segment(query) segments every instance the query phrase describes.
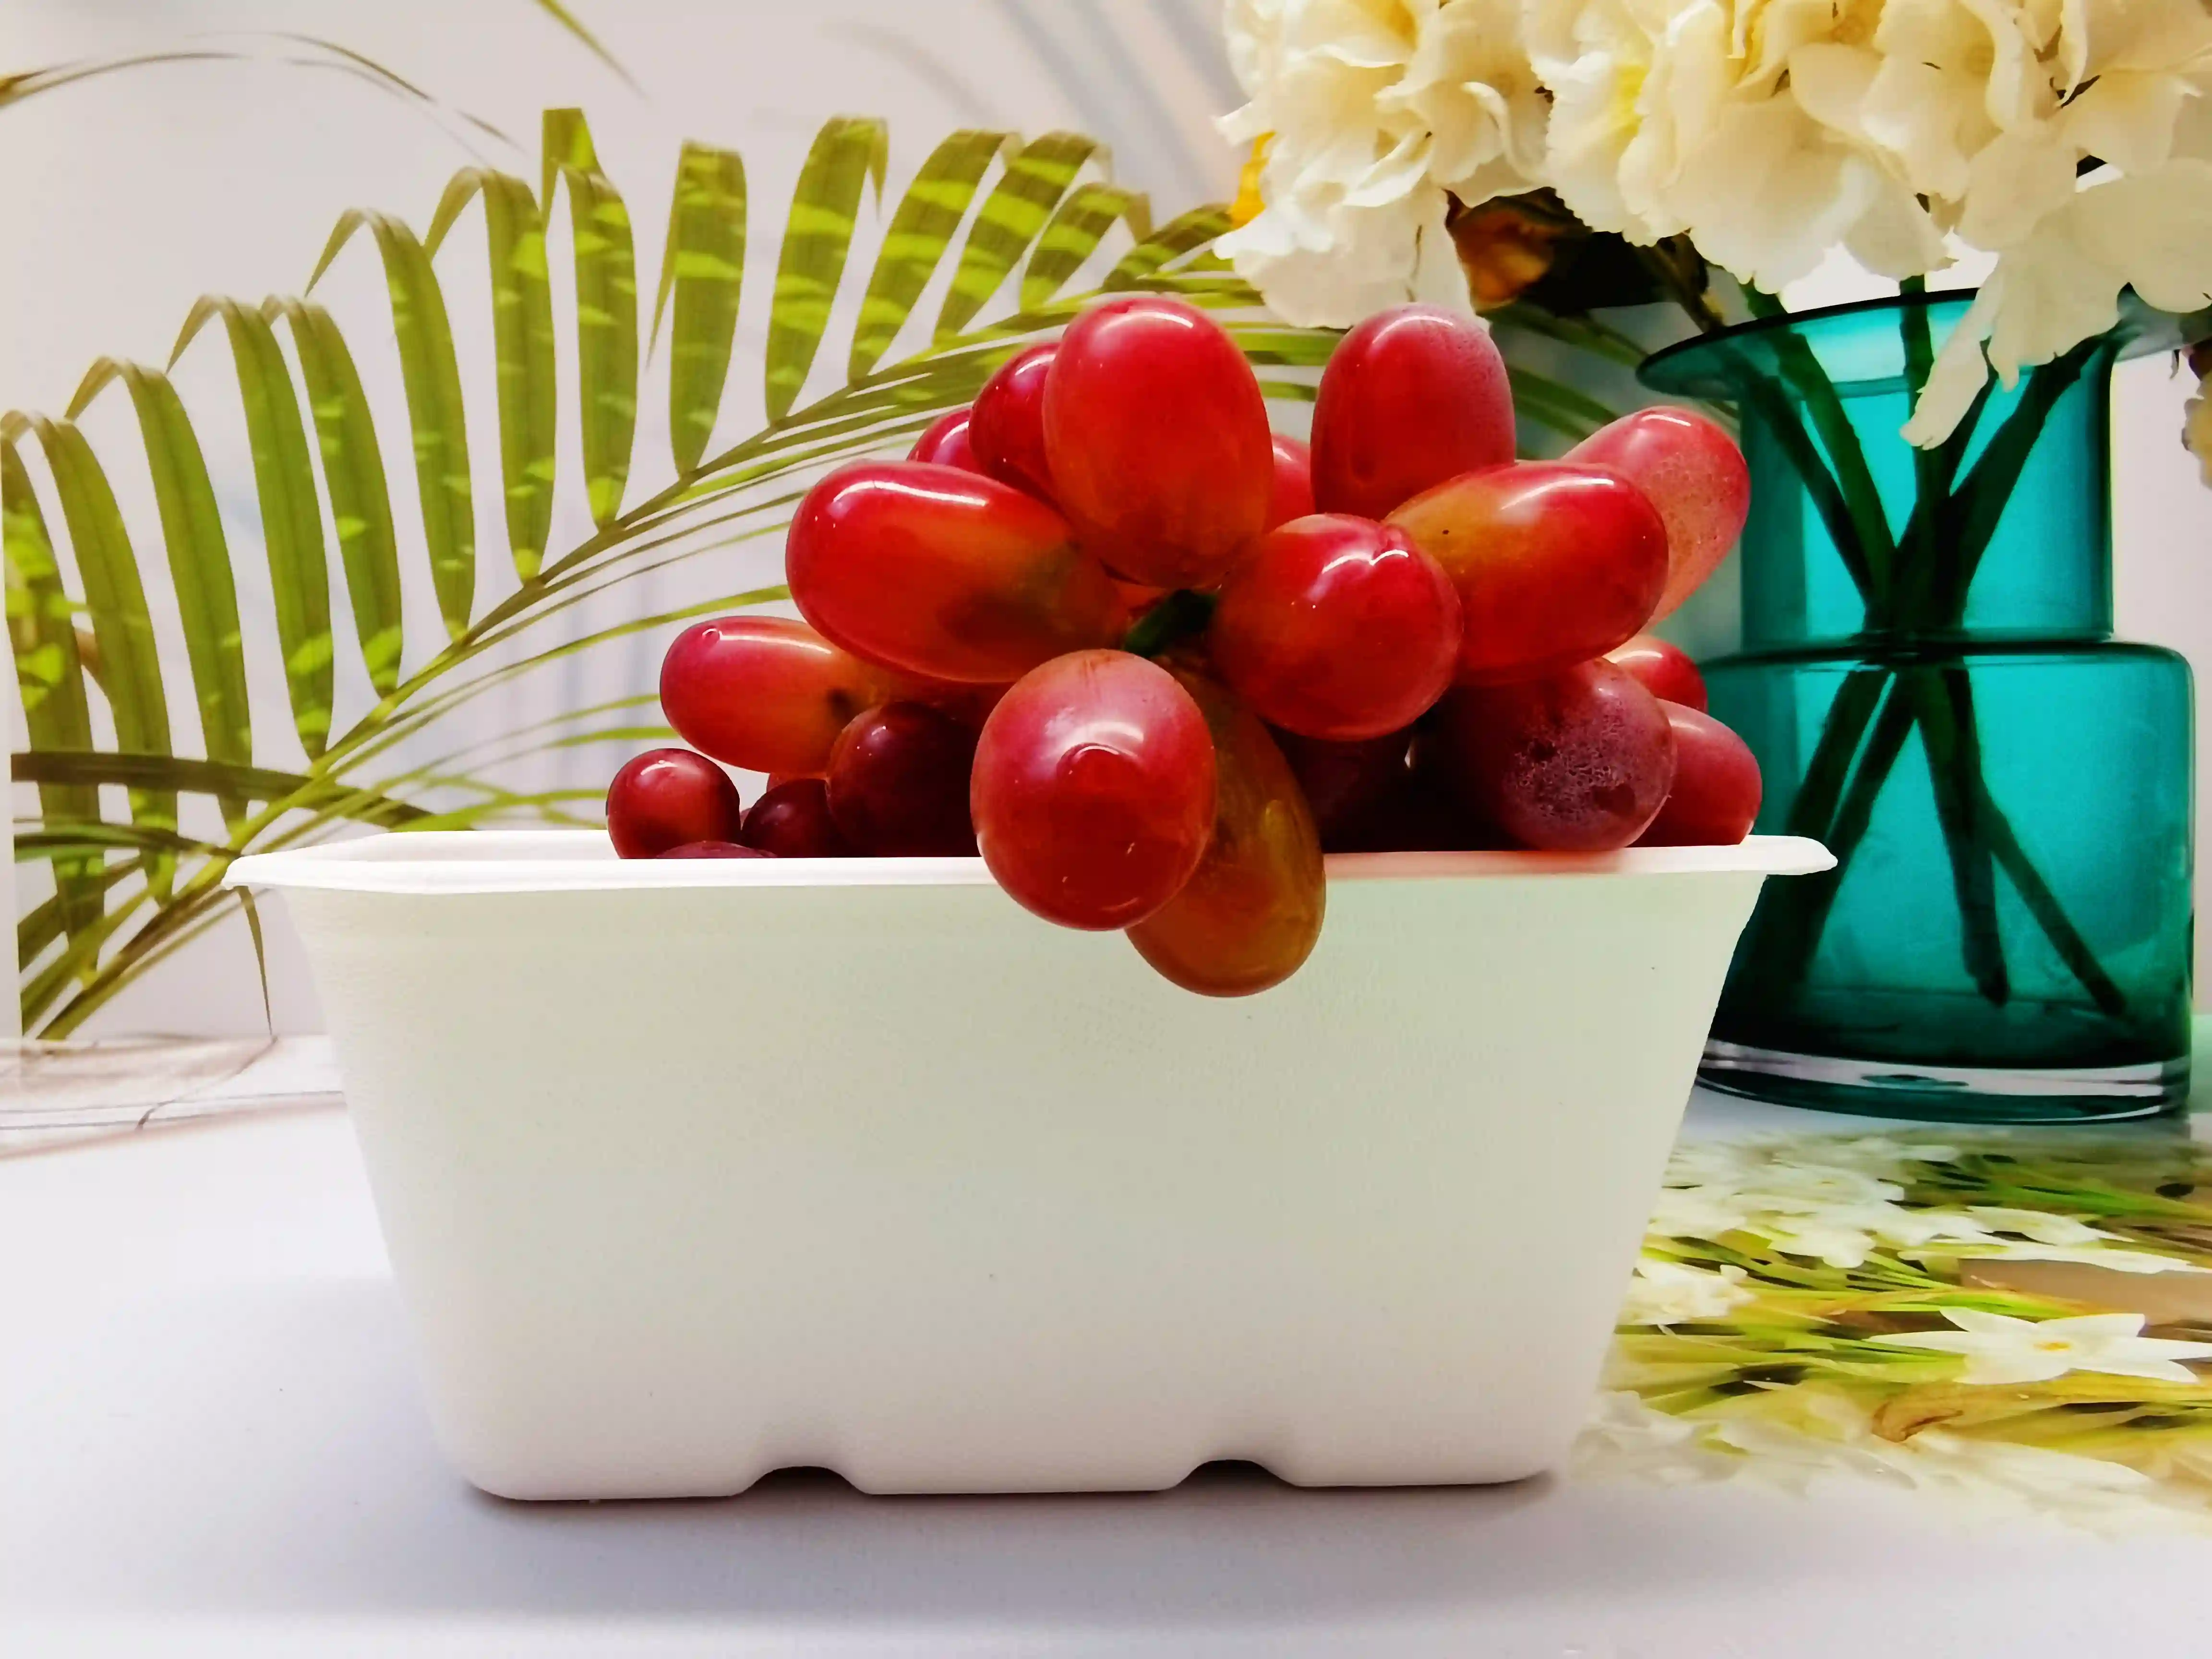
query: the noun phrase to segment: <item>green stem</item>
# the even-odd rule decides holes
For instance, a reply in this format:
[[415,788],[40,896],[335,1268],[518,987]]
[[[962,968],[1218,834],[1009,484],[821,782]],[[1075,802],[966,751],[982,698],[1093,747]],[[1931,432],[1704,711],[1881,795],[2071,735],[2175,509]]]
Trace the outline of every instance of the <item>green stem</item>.
[[1987,797],[1968,672],[1961,666],[1910,677],[1936,811],[1951,868],[1961,925],[1961,950],[1966,970],[1983,997],[2001,1006],[2009,1000],[2010,988],[1996,907],[1995,867],[1981,808]]
[[2118,1019],[2128,1016],[2128,1000],[2068,916],[2063,906],[2024,848],[2007,817],[1990,795],[1984,782],[1981,804],[1993,854],[2062,960],[2103,1013]]
[[1140,656],[1155,659],[1178,643],[1203,633],[1211,619],[1217,602],[1212,595],[1182,588],[1169,594],[1153,605],[1127,631],[1121,649]]

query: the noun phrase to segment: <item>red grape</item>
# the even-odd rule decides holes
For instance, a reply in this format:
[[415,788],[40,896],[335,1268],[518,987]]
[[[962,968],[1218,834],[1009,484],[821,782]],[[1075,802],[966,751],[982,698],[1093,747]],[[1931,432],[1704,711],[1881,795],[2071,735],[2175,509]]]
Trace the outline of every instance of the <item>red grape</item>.
[[826,781],[826,799],[836,827],[859,852],[875,856],[964,856],[977,851],[969,811],[969,777],[976,733],[942,713],[917,702],[892,702],[864,714],[845,728],[833,750]]
[[1308,445],[1295,438],[1276,434],[1273,441],[1274,464],[1273,487],[1265,526],[1269,531],[1296,519],[1311,514],[1315,509],[1311,457]]
[[971,790],[972,813],[982,856],[1001,886],[1020,903],[1048,920],[1078,929],[1112,929],[1141,921],[1173,897],[1195,870],[1215,820],[1216,763],[1206,720],[1172,675],[1149,660],[1117,650],[1070,653],[1034,670],[1010,690],[983,728],[975,755]]
[[1553,850],[1593,852],[1626,847],[1645,830],[1662,807],[1672,782],[1675,763],[1674,741],[1662,706],[1628,672],[1602,659],[1577,665],[1542,678],[1500,685],[1457,688],[1444,702],[1439,760],[1471,810],[1524,846]]
[[1073,544],[1068,525],[1049,505],[992,479],[944,466],[910,462],[860,461],[841,467],[814,485],[793,520],[787,544],[787,580],[801,612],[823,635],[865,660],[945,681],[1001,685],[1066,651],[1116,643],[1127,625],[1126,611],[1103,567]]
[[1411,734],[1401,731],[1360,740],[1338,741],[1305,737],[1287,730],[1273,729],[1270,733],[1297,780],[1313,816],[1324,850],[1352,850],[1348,843],[1361,837],[1367,825],[1381,813],[1408,779],[1407,752]]
[[1325,906],[1324,866],[1315,821],[1291,770],[1260,720],[1215,681],[1184,667],[1175,675],[1196,702],[1212,733],[1217,764],[1217,805],[1211,837],[1196,871],[1178,893],[1150,918],[1127,929],[1131,941],[1151,965],[1176,985],[1212,996],[1239,996],[1262,991],[1285,980],[1304,962],[1319,938]]
[[1711,574],[1740,537],[1748,514],[1750,480],[1745,458],[1731,437],[1715,422],[1692,411],[1669,406],[1638,410],[1601,429],[1570,452],[1569,460],[1605,466],[1620,473],[1643,489],[1665,523],[1670,552],[1668,577],[1654,614],[1662,617],[1673,611]]
[[701,751],[729,765],[764,773],[819,774],[837,735],[852,718],[885,696],[879,673],[796,619],[743,616],[696,623],[676,637],[664,659],[659,681],[663,713],[681,738]]
[[1415,495],[1469,471],[1510,463],[1516,450],[1515,416],[1505,366],[1486,329],[1472,319],[1431,306],[1411,305],[1380,313],[1355,326],[1335,349],[1319,382],[1313,425],[1311,478],[1318,510],[1382,519]]
[[1270,723],[1312,737],[1347,740],[1376,737],[1408,726],[1440,697],[1451,682],[1461,649],[1461,604],[1449,577],[1400,531],[1364,519],[1313,514],[1268,532],[1237,565],[1223,586],[1208,630],[1208,649],[1221,677],[1247,704]]
[[656,855],[661,859],[742,859],[771,857],[775,855],[769,851],[726,841],[698,841],[678,847]]
[[854,850],[837,828],[830,811],[824,780],[809,777],[773,784],[746,811],[741,831],[743,844],[782,857],[849,857]]
[[1218,323],[1186,301],[1163,296],[1132,295],[1112,300],[1085,311],[1066,331],[1047,379],[1044,402],[1046,450],[1054,491],[1087,547],[1124,580],[1166,587],[1210,586],[1267,524],[1274,488],[1275,459],[1263,395],[1241,351]]
[[1653,635],[1639,635],[1606,654],[1607,659],[1626,669],[1656,696],[1704,712],[1708,705],[1708,694],[1702,678],[1691,658],[1678,647]]
[[1665,526],[1636,486],[1603,469],[1559,463],[1525,463],[1462,475],[1408,501],[1389,518],[1449,574],[1462,601],[1465,628],[1457,676],[1462,683],[1508,682],[1570,665],[1616,648],[1644,627],[1667,579]]
[[908,454],[908,460],[947,465],[978,474],[985,471],[973,449],[970,430],[972,410],[965,406],[944,413],[924,431]]
[[1650,846],[1736,845],[1748,836],[1757,818],[1762,798],[1762,780],[1758,763],[1741,738],[1726,726],[1695,708],[1663,700],[1662,705],[1673,732],[1677,758],[1673,786],[1662,809],[1637,844]]
[[635,757],[619,769],[610,785],[606,802],[608,832],[620,858],[648,859],[691,842],[736,841],[742,814],[738,791],[729,777],[710,759],[684,749],[662,748]]
[[1050,342],[1031,345],[1005,363],[985,383],[974,403],[968,437],[981,470],[994,478],[1049,501],[1054,498],[1045,450],[1043,407],[1045,382],[1058,347]]

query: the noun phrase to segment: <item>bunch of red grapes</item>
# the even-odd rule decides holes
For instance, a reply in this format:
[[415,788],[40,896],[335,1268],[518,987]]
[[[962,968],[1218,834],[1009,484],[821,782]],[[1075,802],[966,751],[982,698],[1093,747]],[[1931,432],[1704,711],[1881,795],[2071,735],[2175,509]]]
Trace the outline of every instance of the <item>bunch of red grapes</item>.
[[[1316,942],[1324,911],[1323,853],[1528,848],[1579,852],[1741,841],[1758,813],[1760,776],[1745,744],[1705,713],[1705,688],[1686,656],[1639,630],[1682,602],[1734,544],[1747,512],[1747,470],[1726,433],[1688,410],[1649,409],[1601,429],[1561,462],[1516,462],[1509,377],[1486,331],[1468,319],[1417,305],[1376,316],[1346,337],[1320,380],[1310,447],[1271,434],[1261,386],[1236,343],[1202,311],[1169,297],[1129,296],[1103,304],[998,370],[970,407],[940,418],[904,461],[857,461],[823,477],[794,516],[786,548],[788,587],[805,621],[744,617],[696,624],[673,641],[660,678],[665,717],[693,750],[658,750],[626,765],[608,793],[609,830],[623,857],[981,855],[1004,890],[1037,915],[1075,929],[1123,929],[1148,962],[1176,984],[1220,996],[1264,990],[1295,971]],[[749,811],[720,763],[769,775]]]

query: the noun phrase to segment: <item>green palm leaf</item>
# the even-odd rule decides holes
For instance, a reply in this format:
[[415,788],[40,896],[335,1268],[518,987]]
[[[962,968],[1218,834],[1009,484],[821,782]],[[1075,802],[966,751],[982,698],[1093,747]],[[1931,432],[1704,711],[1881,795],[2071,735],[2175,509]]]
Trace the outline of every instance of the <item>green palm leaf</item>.
[[848,369],[848,380],[858,380],[874,368],[908,319],[914,305],[938,267],[951,238],[965,217],[985,172],[1012,143],[1012,134],[963,129],[942,141],[911,181],[887,228],[860,313]]
[[[252,749],[242,635],[228,552],[204,459],[184,407],[165,374],[130,363],[104,357],[95,363],[79,388],[68,413],[74,421],[110,381],[119,380],[125,385],[139,421],[182,623],[206,752],[210,759],[237,763],[250,759]],[[234,829],[244,815],[242,799],[222,797],[222,814]]]
[[935,335],[940,343],[958,335],[999,289],[1015,264],[1036,240],[1086,161],[1103,153],[1095,140],[1073,133],[1052,131],[1027,144],[1016,154],[976,214],[939,319]]
[[1125,219],[1133,237],[1141,244],[1151,232],[1149,200],[1144,194],[1103,183],[1087,183],[1068,196],[1039,236],[1020,287],[1020,301],[1024,311],[1037,309],[1054,296],[1097,249],[1108,230]]
[[1101,286],[1109,291],[1135,287],[1157,275],[1169,262],[1206,246],[1231,228],[1231,214],[1225,205],[1211,204],[1188,210],[1140,240],[1111,270]]
[[472,491],[459,374],[447,311],[427,252],[407,225],[386,215],[349,210],[341,217],[307,285],[311,290],[358,228],[370,229],[383,260],[412,433],[422,520],[438,606],[450,634],[459,636],[468,626],[473,602],[475,557]]
[[[334,657],[326,560],[313,465],[292,381],[272,326],[261,312],[226,299],[204,295],[189,314],[171,357],[173,366],[206,322],[221,317],[231,346],[253,462],[265,550],[295,726],[309,757],[320,753],[327,740],[332,712]],[[251,757],[250,739],[239,751],[210,757],[243,760]]]
[[[271,298],[264,302],[263,315],[272,322],[280,318],[290,324],[315,422],[325,488],[328,495],[362,660],[371,684],[380,696],[388,695],[398,684],[404,642],[400,575],[386,478],[369,406],[353,357],[333,319],[320,307],[300,300]],[[279,605],[280,641],[283,638],[283,611]],[[306,505],[313,506],[310,479]]]
[[[0,577],[4,579],[5,615],[28,737],[33,749],[91,748],[94,737],[72,611],[45,519],[15,437],[0,443]],[[97,921],[103,903],[100,855],[79,854],[55,862],[52,912],[56,926],[76,938]],[[98,788],[90,785],[55,783],[39,786],[40,813],[44,823],[88,823],[99,818]],[[18,962],[27,965],[38,951],[22,950],[20,936]]]
[[468,168],[454,176],[434,214],[422,245],[433,258],[459,216],[480,195],[483,203],[489,247],[505,515],[514,568],[524,582],[534,579],[543,562],[552,512],[557,398],[550,292],[543,218],[537,201],[523,180],[487,169]]
[[687,141],[681,153],[652,331],[656,339],[672,291],[675,305],[671,353],[670,422],[672,453],[679,475],[696,471],[711,437],[726,380],[741,296],[747,228],[746,179],[740,156]]
[[604,527],[617,514],[629,473],[637,413],[638,313],[634,239],[626,204],[601,170],[582,111],[565,108],[545,112],[543,211],[550,216],[556,183],[568,184],[577,311],[579,399],[586,491],[593,522]]
[[779,422],[791,410],[811,367],[843,276],[863,190],[872,182],[879,199],[888,161],[888,128],[874,118],[839,118],[827,124],[817,135],[799,176],[779,260],[766,349],[765,404],[770,422]]

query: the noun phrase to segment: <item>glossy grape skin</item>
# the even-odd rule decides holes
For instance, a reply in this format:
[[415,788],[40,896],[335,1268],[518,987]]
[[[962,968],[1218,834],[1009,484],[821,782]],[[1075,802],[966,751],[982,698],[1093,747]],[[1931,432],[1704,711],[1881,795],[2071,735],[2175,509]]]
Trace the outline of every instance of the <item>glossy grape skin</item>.
[[1353,328],[1335,348],[1319,382],[1312,431],[1312,482],[1316,510],[1382,519],[1421,492],[1470,471],[1510,463],[1516,450],[1512,397],[1503,359],[1486,329],[1469,318],[1429,305],[1408,305],[1374,315]]
[[1310,447],[1300,440],[1278,434],[1273,439],[1273,485],[1264,528],[1271,531],[1292,520],[1315,513]]
[[1646,846],[1739,845],[1750,833],[1759,815],[1763,789],[1760,769],[1748,747],[1733,730],[1698,709],[1663,700],[1662,703],[1674,735],[1677,759],[1673,783],[1663,806],[1636,844]]
[[1074,544],[1067,522],[1046,503],[994,480],[944,466],[910,462],[860,461],[831,471],[810,491],[792,523],[787,544],[787,580],[800,611],[822,635],[866,661],[947,682],[1008,684],[1032,667],[1068,651],[1117,643],[1127,625],[1127,611],[1103,568]]
[[1702,712],[1708,708],[1708,694],[1704,680],[1692,659],[1678,647],[1654,635],[1639,635],[1606,654],[1607,659],[1626,669],[1656,696]]
[[1208,649],[1221,678],[1267,722],[1306,736],[1343,740],[1376,737],[1407,727],[1427,711],[1450,685],[1462,650],[1461,602],[1446,573],[1400,531],[1361,518],[1317,514],[1292,521],[1267,534],[1238,562],[1222,586],[1207,634]]
[[1263,395],[1241,351],[1218,323],[1186,301],[1164,296],[1130,295],[1088,308],[1066,331],[1046,380],[1045,436],[1049,473],[1058,498],[1087,548],[1123,580],[1169,588],[1210,586],[1267,525],[1274,490],[1275,457]]
[[908,460],[952,466],[961,470],[984,475],[985,470],[974,452],[970,432],[972,408],[964,406],[945,412],[925,430],[908,453]]
[[977,747],[971,789],[972,813],[981,854],[1002,888],[1032,912],[1066,927],[1097,930],[1126,927],[1154,914],[1179,891],[1194,872],[1213,827],[1217,766],[1206,722],[1188,693],[1157,664],[1123,652],[1102,650],[1070,654],[1036,669],[1014,686],[986,723]]
[[860,854],[874,856],[969,856],[977,851],[969,817],[969,779],[976,733],[942,713],[918,702],[893,702],[864,714],[848,726],[834,748],[826,780],[826,799],[836,828]]
[[684,742],[725,764],[763,773],[819,774],[837,735],[854,716],[885,698],[879,673],[797,619],[753,616],[696,623],[679,634],[664,657],[659,682],[663,713]]
[[1412,733],[1401,731],[1360,740],[1340,741],[1309,738],[1287,730],[1271,728],[1270,734],[1296,776],[1314,817],[1324,851],[1355,850],[1369,825],[1384,813],[1410,777],[1407,757]]
[[741,859],[774,857],[773,852],[726,841],[701,841],[684,844],[656,855],[661,859]]
[[1646,623],[1668,577],[1665,526],[1640,491],[1617,475],[1599,468],[1547,462],[1519,464],[1461,476],[1413,499],[1389,516],[1450,575],[1463,605],[1463,632],[1457,678],[1463,684],[1495,683],[1528,678],[1602,655],[1626,642]]
[[1642,488],[1667,526],[1670,572],[1653,615],[1662,618],[1674,611],[1708,578],[1738,540],[1748,516],[1750,481],[1747,462],[1735,442],[1717,422],[1692,411],[1669,406],[1641,410],[1609,424],[1576,447],[1566,459],[1608,467]]
[[774,783],[746,811],[739,837],[744,845],[779,857],[854,857],[854,849],[837,827],[830,810],[826,782],[821,778],[804,778]]
[[1043,404],[1046,380],[1058,347],[1048,341],[1030,346],[1004,364],[984,384],[973,404],[968,438],[980,470],[1000,481],[1049,501],[1054,500],[1052,477],[1046,457]]
[[654,750],[634,757],[617,772],[605,798],[608,831],[618,856],[626,859],[652,858],[691,842],[737,841],[742,811],[736,787],[720,768],[702,755],[672,747]]
[[1178,893],[1149,919],[1127,930],[1129,939],[1154,969],[1185,989],[1224,998],[1252,994],[1283,981],[1304,962],[1320,937],[1325,908],[1324,870],[1316,826],[1296,778],[1261,721],[1223,686],[1187,666],[1173,671],[1201,710],[1212,734],[1217,763],[1217,805],[1211,837],[1196,871]]
[[1577,852],[1608,851],[1628,846],[1646,830],[1661,809],[1674,780],[1676,746],[1668,715],[1656,698],[1624,669],[1601,659],[1577,665],[1541,678],[1499,685],[1456,688],[1443,704],[1438,760],[1478,823],[1494,824],[1519,844],[1534,848]]

